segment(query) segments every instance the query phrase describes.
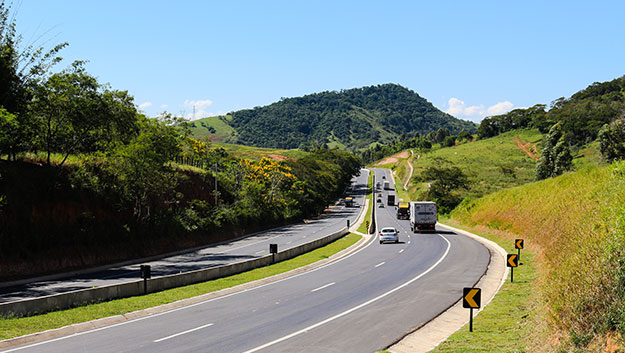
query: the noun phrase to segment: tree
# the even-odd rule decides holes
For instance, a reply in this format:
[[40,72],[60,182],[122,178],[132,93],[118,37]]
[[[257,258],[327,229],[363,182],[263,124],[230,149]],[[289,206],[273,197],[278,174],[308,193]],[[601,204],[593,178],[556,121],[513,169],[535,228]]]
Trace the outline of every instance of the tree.
[[457,137],[457,140],[461,142],[461,141],[465,141],[469,142],[472,141],[473,137],[469,132],[463,131],[459,133]]
[[132,203],[133,214],[136,220],[140,223],[147,221],[151,216],[151,210],[160,198],[172,199],[174,195],[174,188],[177,183],[176,175],[169,162],[181,152],[181,136],[177,129],[170,124],[170,120],[146,119],[139,135],[128,144],[118,146],[112,153],[110,157],[111,162],[110,172],[117,176],[123,189],[123,196]]
[[3,0],[0,4],[0,106],[10,113],[14,115],[16,124],[12,126],[9,133],[15,137],[17,143],[12,144],[7,154],[15,160],[17,153],[32,148],[36,131],[29,109],[29,105],[34,88],[44,79],[51,67],[58,63],[62,59],[57,55],[68,43],[62,43],[47,51],[42,47],[32,46],[21,46],[22,37],[16,34],[16,23],[11,13],[11,9]]
[[624,123],[625,115],[610,124],[605,124],[600,130],[598,135],[601,153],[604,159],[610,163],[611,163],[617,160],[621,160],[625,158],[625,121]]
[[456,166],[439,165],[428,167],[415,179],[420,181],[429,183],[429,189],[427,198],[436,202],[442,213],[448,213],[460,203],[462,199],[459,195],[457,191],[462,189],[467,190],[471,187],[467,175],[463,173],[461,169]]
[[565,135],[563,133],[561,123],[556,123],[551,128],[543,143],[543,148],[541,152],[541,156],[536,165],[535,174],[536,179],[540,180],[560,175],[566,171],[570,170],[572,166],[572,158]]
[[444,128],[440,128],[434,133],[433,140],[434,138],[433,142],[438,143],[442,143],[446,137],[450,136],[450,133],[448,129]]
[[442,142],[441,143],[442,146],[447,147],[451,147],[455,145],[456,140],[455,136],[451,135],[450,136],[446,136]]
[[50,164],[51,153],[58,152],[64,155],[61,165],[65,162],[70,154],[78,152],[91,152],[99,150],[106,150],[119,143],[128,143],[137,133],[139,129],[136,110],[134,106],[132,97],[125,92],[104,91],[96,78],[86,73],[82,62],[75,62],[69,69],[53,75],[36,88],[32,106],[34,110],[33,114],[38,118],[39,141],[41,147],[47,154],[46,163]]
[[0,107],[0,156],[6,153],[8,154],[19,141],[13,133],[18,127],[18,122],[14,114],[9,113],[8,111]]

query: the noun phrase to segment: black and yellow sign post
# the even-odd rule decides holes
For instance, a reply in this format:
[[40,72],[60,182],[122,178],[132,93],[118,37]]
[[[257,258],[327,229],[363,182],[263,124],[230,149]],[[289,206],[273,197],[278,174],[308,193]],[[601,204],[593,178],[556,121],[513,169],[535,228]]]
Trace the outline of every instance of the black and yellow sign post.
[[473,309],[479,309],[481,305],[481,289],[477,288],[465,287],[463,290],[463,308],[470,308],[470,332],[473,332]]
[[510,267],[511,269],[511,282],[513,282],[513,272],[515,267],[518,267],[518,255],[516,254],[508,254],[507,257],[507,267]]
[[524,246],[524,240],[522,239],[515,239],[515,247],[518,251],[517,256],[518,254],[518,259],[520,262],[520,253],[522,248],[523,250]]

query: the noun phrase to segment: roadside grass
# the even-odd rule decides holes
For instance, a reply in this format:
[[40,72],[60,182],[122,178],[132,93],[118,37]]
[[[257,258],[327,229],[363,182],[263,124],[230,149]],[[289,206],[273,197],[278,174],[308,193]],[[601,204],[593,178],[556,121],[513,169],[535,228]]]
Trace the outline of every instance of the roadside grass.
[[368,232],[366,223],[371,219],[372,208],[376,206],[373,203],[373,192],[372,194],[373,188],[373,175],[372,171],[369,175],[369,177],[367,187],[367,196],[366,198],[369,202],[369,207],[368,207],[365,219],[362,223],[357,230],[358,232],[366,234]]
[[520,235],[540,250],[540,284],[537,288],[544,314],[539,320],[535,320],[534,337],[530,351],[546,352],[555,351],[598,351],[612,346],[625,347],[625,342],[621,337],[625,323],[625,317],[622,313],[625,306],[625,292],[621,289],[625,275],[622,259],[622,250],[625,246],[625,163],[619,162],[609,166],[585,168],[556,177],[501,191],[476,200],[463,202],[450,214],[453,219],[470,226],[482,226]]
[[57,328],[69,325],[107,317],[116,315],[120,315],[212,292],[261,279],[289,271],[327,258],[351,246],[361,239],[360,235],[351,233],[346,236],[313,251],[285,261],[239,274],[193,285],[168,290],[143,296],[134,297],[93,304],[66,310],[27,317],[0,318],[0,339],[6,339]]
[[[537,274],[536,253],[530,249],[522,249],[521,254],[521,266],[514,269],[514,282],[510,282],[510,276],[500,290],[492,300],[477,316],[474,312],[473,327],[473,332],[469,332],[469,327],[468,323],[453,334],[432,351],[437,353],[446,352],[526,352],[531,350],[527,343],[533,340],[531,329],[534,322],[536,296]],[[453,221],[445,220],[445,223],[471,231],[495,242],[510,253],[517,253],[512,240],[508,237],[503,237],[486,228],[470,228]],[[467,320],[469,316],[469,309],[467,309]]]

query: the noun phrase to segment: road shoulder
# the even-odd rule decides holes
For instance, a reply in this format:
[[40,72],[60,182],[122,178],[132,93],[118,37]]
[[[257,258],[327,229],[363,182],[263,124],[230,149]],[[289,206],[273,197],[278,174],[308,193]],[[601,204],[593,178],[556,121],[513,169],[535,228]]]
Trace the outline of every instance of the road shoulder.
[[361,239],[353,245],[327,258],[293,270],[247,283],[194,297],[180,300],[170,303],[128,313],[70,325],[59,328],[31,334],[0,341],[0,350],[18,346],[81,333],[107,326],[114,325],[178,309],[184,307],[249,290],[307,272],[325,266],[360,250],[369,244],[373,237],[356,231],[365,218],[369,204],[367,199],[358,219],[350,228],[351,232],[361,235]]
[[[437,317],[422,326],[417,328],[388,349],[391,353],[406,353],[427,352],[433,349],[468,322],[467,309],[462,307],[462,301],[460,300]],[[508,270],[505,264],[506,251],[494,242],[469,232],[439,223],[438,225],[476,240],[488,248],[490,255],[490,263],[485,273],[478,282],[476,286],[482,289],[482,308],[475,312],[474,316],[479,314],[493,298],[505,282],[508,274]]]

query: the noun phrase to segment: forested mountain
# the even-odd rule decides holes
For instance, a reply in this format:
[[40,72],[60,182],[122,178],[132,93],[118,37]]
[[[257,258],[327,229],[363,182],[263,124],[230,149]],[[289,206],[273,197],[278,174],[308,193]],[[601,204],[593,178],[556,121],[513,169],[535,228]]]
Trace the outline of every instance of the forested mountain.
[[365,147],[374,142],[384,142],[400,135],[424,134],[445,127],[454,135],[462,131],[473,133],[477,131],[475,123],[457,119],[441,111],[415,92],[394,83],[337,91],[329,91],[293,98],[286,98],[267,106],[233,112],[229,123],[235,130],[236,143],[263,147],[284,148],[295,148],[319,144],[337,145],[351,150]]

